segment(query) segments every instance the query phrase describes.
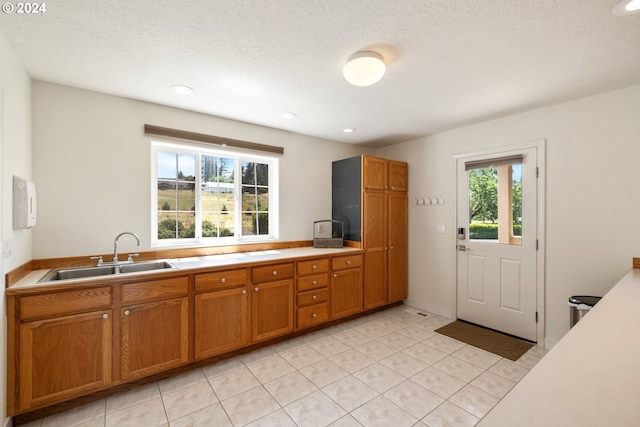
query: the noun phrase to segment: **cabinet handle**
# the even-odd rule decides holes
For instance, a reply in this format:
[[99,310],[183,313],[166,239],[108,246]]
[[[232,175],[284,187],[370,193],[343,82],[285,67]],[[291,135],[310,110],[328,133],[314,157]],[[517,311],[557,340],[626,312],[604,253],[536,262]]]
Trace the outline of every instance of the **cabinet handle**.
[[313,300],[317,300],[317,296],[315,295],[313,295],[312,298]]
[[109,318],[109,314],[108,313],[104,313],[106,314],[103,314],[102,318],[104,319],[108,319]]
[[221,283],[226,283],[226,278],[224,277],[222,278],[221,279]]
[[392,250],[394,250],[394,247],[392,246],[389,248]]
[[273,276],[277,276],[278,272],[275,270],[272,272]]
[[317,265],[313,265],[312,269],[315,270],[317,269]]
[[390,190],[394,190],[394,186],[389,187],[392,189]]
[[312,316],[313,318],[317,318],[317,314],[315,313],[313,313]]
[[317,280],[313,280],[312,283],[314,285],[318,284],[317,283]]
[[346,264],[349,265],[351,264],[351,261],[349,260],[347,260]]
[[337,276],[337,273],[334,273],[333,276],[335,278],[337,278],[338,274]]
[[254,289],[255,292],[258,292],[259,291],[259,287],[256,286]]
[[243,291],[242,289],[242,294],[245,295],[247,294],[247,290],[245,288]]
[[131,315],[130,314],[130,309],[129,311],[128,309],[124,311],[124,315],[127,316]]
[[389,249],[385,246],[384,249],[385,251]]

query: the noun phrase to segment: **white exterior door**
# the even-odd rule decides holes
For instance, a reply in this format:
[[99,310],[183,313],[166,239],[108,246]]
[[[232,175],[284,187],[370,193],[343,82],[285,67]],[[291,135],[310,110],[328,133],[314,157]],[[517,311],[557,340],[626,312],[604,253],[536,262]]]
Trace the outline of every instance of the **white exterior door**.
[[482,155],[457,158],[458,195],[457,201],[457,318],[532,341],[537,341],[537,224],[538,200],[536,147]]

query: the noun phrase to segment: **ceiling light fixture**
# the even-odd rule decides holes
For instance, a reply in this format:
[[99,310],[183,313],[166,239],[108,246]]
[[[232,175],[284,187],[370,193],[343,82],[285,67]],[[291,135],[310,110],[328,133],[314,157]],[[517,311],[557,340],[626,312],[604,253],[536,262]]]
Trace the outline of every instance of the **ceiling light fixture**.
[[619,16],[623,16],[628,15],[634,13],[640,12],[640,0],[624,0],[619,3],[613,8],[613,14]]
[[297,117],[297,114],[296,114],[292,112],[284,112],[286,113],[282,113],[281,116],[284,119],[293,119]]
[[182,85],[171,85],[170,88],[176,93],[183,95],[187,95],[195,93],[195,90],[190,87]]
[[385,74],[386,68],[383,58],[380,54],[370,51],[361,51],[350,56],[343,69],[343,73],[346,80],[353,85],[358,86],[369,86],[378,82]]
[[356,131],[356,129],[354,128],[347,128],[343,129],[343,132],[346,133],[352,133]]

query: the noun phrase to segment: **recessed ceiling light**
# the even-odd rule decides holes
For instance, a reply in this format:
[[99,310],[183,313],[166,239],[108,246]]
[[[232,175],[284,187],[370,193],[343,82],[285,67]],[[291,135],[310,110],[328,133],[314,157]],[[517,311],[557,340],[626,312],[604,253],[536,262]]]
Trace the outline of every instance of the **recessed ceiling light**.
[[182,85],[171,85],[170,88],[175,92],[182,95],[186,95],[195,93],[195,90],[190,87]]
[[343,129],[343,132],[346,133],[352,133],[356,131],[356,129],[354,128],[347,128]]
[[624,0],[619,3],[613,8],[613,14],[619,16],[623,16],[628,15],[634,13],[640,12],[640,0]]
[[296,114],[292,112],[284,112],[286,113],[282,113],[281,116],[284,119],[293,119],[297,117],[297,114]]

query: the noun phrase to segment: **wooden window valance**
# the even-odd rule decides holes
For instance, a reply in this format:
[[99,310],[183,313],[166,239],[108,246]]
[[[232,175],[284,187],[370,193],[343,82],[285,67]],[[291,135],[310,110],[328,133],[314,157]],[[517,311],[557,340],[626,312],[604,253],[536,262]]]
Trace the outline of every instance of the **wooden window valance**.
[[177,139],[213,144],[225,147],[230,147],[281,154],[285,153],[283,147],[255,143],[247,141],[238,140],[211,135],[163,127],[153,125],[145,124],[144,129],[145,134]]

